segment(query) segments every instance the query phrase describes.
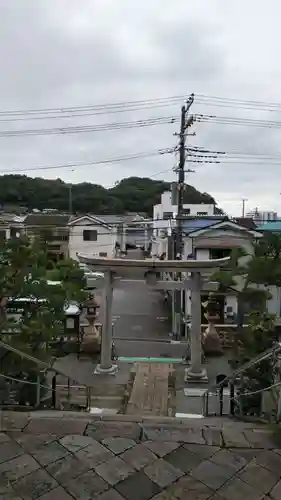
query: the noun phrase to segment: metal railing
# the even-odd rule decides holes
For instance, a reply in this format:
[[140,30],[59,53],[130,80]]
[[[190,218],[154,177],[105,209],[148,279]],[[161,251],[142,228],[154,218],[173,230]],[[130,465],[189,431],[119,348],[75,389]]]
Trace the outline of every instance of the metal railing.
[[58,409],[69,409],[71,408],[89,410],[91,406],[91,388],[70,377],[58,369],[45,362],[18,349],[10,345],[0,341],[0,347],[19,356],[33,363],[40,369],[36,371],[35,380],[30,380],[29,374],[22,372],[17,376],[7,375],[0,372],[0,378],[4,383],[0,384],[0,395],[1,399],[0,406],[9,407],[19,407],[26,406],[30,408],[46,407]]
[[[230,415],[239,418],[243,418],[251,416],[268,419],[281,420],[281,391],[280,366],[278,375],[274,381],[274,376],[273,372],[278,363],[277,358],[281,351],[281,343],[278,344],[259,355],[235,370],[227,377],[222,376],[218,383],[204,392],[203,397],[203,416],[217,416]],[[260,365],[263,362],[272,359],[272,383],[266,387],[258,388],[255,390],[247,390],[247,371]],[[256,398],[257,407],[253,410],[245,411],[245,406],[244,402],[250,401],[250,398]],[[262,400],[268,393],[273,403],[272,408],[267,411],[262,404]],[[272,400],[275,393],[276,399]],[[211,411],[209,407],[214,407]]]

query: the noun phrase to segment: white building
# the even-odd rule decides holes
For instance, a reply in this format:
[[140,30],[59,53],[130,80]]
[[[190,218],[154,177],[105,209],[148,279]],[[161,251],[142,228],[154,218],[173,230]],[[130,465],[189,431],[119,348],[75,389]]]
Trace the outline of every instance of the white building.
[[[177,211],[177,205],[173,199],[172,191],[165,191],[161,196],[161,203],[153,206],[153,213],[154,229],[161,229],[167,225],[167,220],[172,219],[176,215]],[[209,216],[214,215],[215,211],[215,204],[202,204],[183,204],[183,213],[188,216]]]
[[79,253],[84,255],[105,257],[112,258],[115,256],[115,247],[117,240],[117,228],[113,225],[108,224],[103,220],[95,216],[89,215],[84,215],[71,220],[68,225],[69,229],[69,257],[76,260]]
[[252,218],[257,225],[261,225],[266,222],[270,221],[274,221],[278,220],[278,215],[276,211],[260,211],[257,207],[253,210],[249,211],[246,215],[246,217]]
[[[156,255],[160,255],[165,252],[166,243],[162,240],[171,235],[172,228],[176,226],[176,222],[175,218],[177,213],[178,208],[174,198],[172,191],[167,191],[161,194],[161,203],[153,206],[153,227],[152,250],[152,254]],[[187,217],[197,216],[200,217],[207,217],[214,216],[215,210],[215,204],[202,204],[183,204],[183,215]]]

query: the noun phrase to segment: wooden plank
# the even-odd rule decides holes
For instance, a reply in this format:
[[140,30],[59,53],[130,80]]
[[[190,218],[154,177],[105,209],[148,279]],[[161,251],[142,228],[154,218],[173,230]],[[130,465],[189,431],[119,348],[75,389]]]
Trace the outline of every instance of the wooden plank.
[[140,363],[136,365],[136,373],[134,383],[129,402],[127,406],[126,414],[159,415],[164,416],[168,414],[168,409],[169,389],[168,385],[169,379],[169,375],[173,370],[173,365],[167,364],[160,364]]

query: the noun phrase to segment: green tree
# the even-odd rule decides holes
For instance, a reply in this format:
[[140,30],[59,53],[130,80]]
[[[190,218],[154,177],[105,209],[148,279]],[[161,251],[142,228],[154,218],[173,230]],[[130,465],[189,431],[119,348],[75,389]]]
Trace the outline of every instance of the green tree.
[[[85,282],[83,274],[79,269],[77,264],[72,261],[66,261],[65,266],[52,269],[60,283],[50,285],[47,270],[50,264],[44,246],[40,239],[31,241],[26,238],[15,238],[7,241],[1,250],[0,259],[0,302],[1,306],[0,327],[0,336],[5,342],[15,346],[24,352],[43,359],[48,358],[48,350],[50,339],[63,334],[65,316],[63,307],[70,301],[82,302],[84,298],[84,292]],[[23,310],[20,321],[16,321],[7,314],[7,302],[8,298],[16,300],[24,297],[31,299],[28,307]],[[14,363],[19,364],[18,357],[9,356],[8,363],[9,369]]]
[[[134,212],[152,215],[152,209],[153,205],[160,202],[161,193],[170,189],[170,183],[160,180],[146,178],[130,177],[120,181],[112,188],[107,189],[100,185],[83,182],[71,185],[73,213],[118,214],[123,214],[129,212]],[[69,194],[70,186],[60,179],[52,180],[37,178],[31,178],[20,175],[5,175],[1,177],[0,190],[1,206],[8,207],[10,211],[18,212],[19,208],[21,213],[26,209],[40,209],[50,208],[68,212],[69,208]],[[185,188],[184,199],[186,203],[215,203],[214,199],[207,193],[201,193],[191,186],[186,184]]]
[[[237,340],[238,351],[236,354],[239,366],[249,362],[267,350],[272,348],[275,340],[275,316],[269,314],[265,311],[259,311],[257,310],[250,313],[247,321],[247,325],[242,332],[237,332],[238,337]],[[275,362],[274,355],[268,359],[263,360],[254,366],[249,367],[242,375],[239,380],[237,386],[238,391],[242,394],[239,401],[240,411],[242,414],[259,416],[261,411],[262,399],[262,394],[261,390],[268,388],[274,384],[275,368]],[[251,394],[243,396],[245,392]]]
[[[268,234],[253,243],[253,252],[250,256],[241,250],[235,249],[232,254],[229,265],[226,269],[220,271],[214,275],[213,279],[217,280],[223,289],[232,288],[236,290],[238,299],[238,315],[233,354],[233,366],[240,366],[248,362],[268,349],[272,348],[275,341],[275,316],[268,313],[266,309],[266,299],[270,297],[269,286],[281,286],[281,236],[274,234]],[[238,384],[242,393],[246,391],[252,393],[271,386],[274,381],[274,359],[267,359],[248,369]],[[259,415],[261,408],[261,393],[242,397],[240,401],[241,408],[244,414]],[[244,326],[246,311],[247,313],[247,326]]]

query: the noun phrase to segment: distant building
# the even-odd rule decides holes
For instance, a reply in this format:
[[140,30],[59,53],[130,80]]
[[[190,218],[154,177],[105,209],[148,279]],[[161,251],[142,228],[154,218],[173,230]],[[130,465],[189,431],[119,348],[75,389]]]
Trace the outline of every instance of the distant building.
[[[48,244],[48,249],[49,257],[56,261],[64,259],[68,256],[68,246],[69,234],[68,223],[70,218],[69,215],[65,215],[54,213],[44,214],[40,213],[26,215],[22,223],[23,228],[21,232],[23,232],[31,237],[37,237],[44,238]],[[11,228],[11,236],[17,236],[17,229],[14,228],[13,233]]]
[[48,252],[51,259],[55,261],[60,260],[68,256],[68,229],[67,225],[69,220],[69,215],[36,213],[20,216],[12,214],[2,214],[0,222],[0,239],[5,239],[6,240],[24,235],[28,235],[31,239],[37,237],[44,238],[48,243]]
[[257,208],[255,208],[247,213],[246,216],[248,218],[252,218],[256,224],[257,225],[261,225],[266,222],[278,220],[278,216],[277,212],[273,211],[261,211]]

